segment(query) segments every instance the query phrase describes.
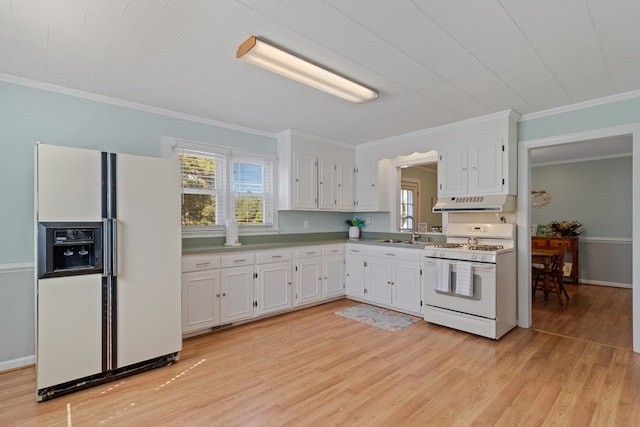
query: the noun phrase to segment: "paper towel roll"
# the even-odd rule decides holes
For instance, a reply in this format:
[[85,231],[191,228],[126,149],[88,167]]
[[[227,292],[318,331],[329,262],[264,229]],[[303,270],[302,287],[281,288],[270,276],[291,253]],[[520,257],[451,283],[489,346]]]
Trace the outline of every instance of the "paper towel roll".
[[238,223],[234,220],[226,220],[226,241],[225,246],[239,246],[240,244],[238,238]]

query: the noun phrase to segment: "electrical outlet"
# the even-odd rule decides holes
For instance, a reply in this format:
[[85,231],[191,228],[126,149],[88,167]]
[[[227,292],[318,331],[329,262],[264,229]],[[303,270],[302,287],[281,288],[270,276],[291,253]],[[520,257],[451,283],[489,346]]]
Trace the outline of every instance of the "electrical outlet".
[[309,220],[304,219],[306,220],[303,221],[303,228],[305,229],[309,229]]
[[371,226],[372,224],[372,218],[370,217],[366,217],[365,220],[365,225],[367,226]]

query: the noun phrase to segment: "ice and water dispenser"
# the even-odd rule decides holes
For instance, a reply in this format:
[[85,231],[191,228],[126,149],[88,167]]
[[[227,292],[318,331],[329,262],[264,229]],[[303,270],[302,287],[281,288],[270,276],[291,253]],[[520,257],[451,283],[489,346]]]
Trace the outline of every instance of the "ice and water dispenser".
[[38,278],[57,277],[84,274],[102,273],[102,244],[103,240],[102,233],[102,223],[98,222],[64,223],[40,222],[38,226]]

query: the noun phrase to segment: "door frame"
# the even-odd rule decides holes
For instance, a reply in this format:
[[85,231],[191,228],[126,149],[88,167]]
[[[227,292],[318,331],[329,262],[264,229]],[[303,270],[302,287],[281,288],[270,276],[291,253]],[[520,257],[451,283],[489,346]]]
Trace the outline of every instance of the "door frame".
[[531,158],[530,151],[535,148],[548,147],[594,139],[624,135],[632,135],[632,216],[633,220],[632,229],[632,297],[633,351],[640,354],[640,268],[636,267],[640,265],[640,124],[632,124],[552,136],[522,141],[518,141],[518,193],[517,226],[518,237],[517,248],[518,258],[517,262],[518,272],[518,327],[530,328],[532,324],[531,270],[531,234],[530,230],[531,216],[530,198],[531,184]]

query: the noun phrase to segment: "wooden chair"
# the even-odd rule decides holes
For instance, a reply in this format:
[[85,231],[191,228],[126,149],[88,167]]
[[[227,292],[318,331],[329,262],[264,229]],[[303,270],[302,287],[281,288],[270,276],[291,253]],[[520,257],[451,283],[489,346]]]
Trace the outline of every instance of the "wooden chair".
[[545,297],[545,304],[548,304],[548,295],[550,292],[558,294],[560,305],[563,305],[562,297],[563,293],[568,303],[569,296],[564,285],[564,276],[563,269],[567,243],[562,242],[558,246],[553,248],[558,250],[558,255],[554,257],[551,263],[541,268],[532,266],[532,295],[535,299],[535,294],[537,290],[543,290]]

